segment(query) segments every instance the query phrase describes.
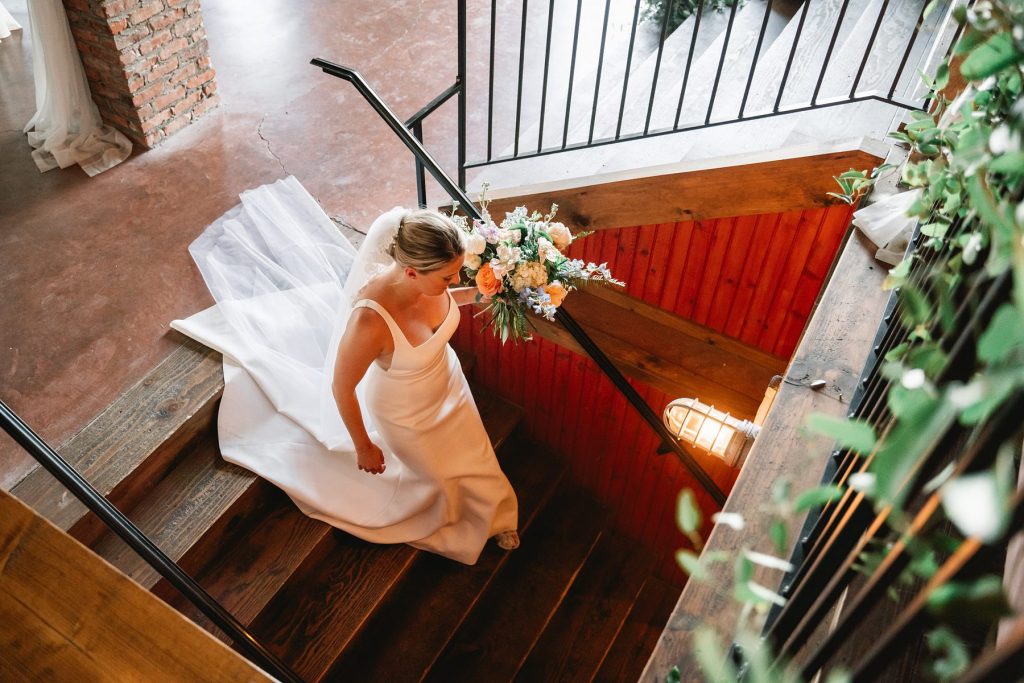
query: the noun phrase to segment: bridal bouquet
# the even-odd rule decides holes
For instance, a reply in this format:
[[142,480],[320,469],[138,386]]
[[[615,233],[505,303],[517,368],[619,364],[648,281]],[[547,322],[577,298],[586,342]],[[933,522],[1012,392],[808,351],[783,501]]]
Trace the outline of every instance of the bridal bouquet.
[[490,300],[483,312],[489,313],[491,331],[505,343],[510,337],[513,341],[530,340],[527,314],[530,310],[548,320],[554,320],[556,311],[570,291],[585,282],[600,281],[620,285],[625,284],[614,279],[605,263],[597,265],[566,257],[563,253],[575,239],[580,239],[591,233],[580,233],[575,238],[564,224],[554,221],[557,205],[546,216],[519,206],[496,225],[487,211],[487,203],[481,197],[482,219],[473,221],[472,226],[463,218],[460,224],[467,233],[466,240],[465,272],[478,289],[477,301]]

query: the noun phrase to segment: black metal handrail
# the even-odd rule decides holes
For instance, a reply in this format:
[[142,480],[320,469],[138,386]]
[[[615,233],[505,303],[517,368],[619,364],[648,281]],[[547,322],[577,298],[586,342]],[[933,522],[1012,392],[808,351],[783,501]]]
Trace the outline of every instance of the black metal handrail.
[[[877,14],[868,17],[869,40],[853,55],[843,55],[844,61],[857,66],[848,93],[825,99],[819,97],[827,73],[836,63],[838,39],[850,28],[845,25],[849,0],[845,0],[823,31],[830,36],[823,60],[815,54],[821,41],[808,39],[807,19],[815,0],[807,0],[797,12],[795,32],[776,91],[773,83],[765,92],[767,111],[748,112],[750,91],[767,51],[763,49],[774,1],[766,0],[755,49],[750,62],[745,88],[735,111],[725,112],[720,120],[711,120],[722,84],[723,69],[738,49],[746,49],[743,41],[731,40],[735,21],[743,3],[732,3],[717,62],[709,67],[715,77],[709,93],[699,92],[701,114],[691,122],[679,122],[684,100],[694,102],[690,81],[698,35],[712,10],[708,0],[698,0],[688,25],[674,29],[689,31],[688,46],[677,58],[686,62],[673,123],[652,128],[652,114],[657,92],[668,84],[659,78],[667,59],[664,46],[669,34],[668,21],[677,0],[665,0],[649,91],[646,95],[646,116],[641,115],[637,132],[623,129],[641,14],[641,0],[635,0],[621,83],[610,84],[617,88],[609,93],[617,103],[617,113],[610,112],[610,120],[598,122],[598,95],[610,86],[602,81],[602,69],[605,64],[610,2],[605,2],[600,44],[596,54],[597,71],[593,86],[593,104],[589,121],[581,121],[581,134],[590,131],[579,141],[569,142],[569,123],[574,84],[580,81],[575,73],[580,29],[580,11],[575,15],[564,122],[558,122],[562,132],[560,144],[545,147],[545,115],[551,66],[551,40],[554,0],[549,0],[540,89],[540,111],[536,143],[520,139],[527,122],[524,115],[523,91],[536,87],[524,73],[530,0],[521,0],[521,10],[506,29],[511,39],[519,43],[517,73],[506,79],[510,88],[515,87],[515,105],[506,108],[514,116],[513,139],[507,142],[511,153],[494,155],[495,89],[503,80],[495,81],[495,34],[501,30],[497,20],[497,3],[490,2],[490,47],[488,58],[486,153],[471,162],[460,162],[460,171],[505,162],[778,116],[872,101],[907,110],[923,110],[928,103],[926,97],[907,99],[896,96],[915,48],[927,34],[925,7],[929,4],[921,0],[922,9],[904,42],[896,48],[901,59],[892,61],[896,75],[884,73],[885,84],[871,89],[860,88],[872,56],[877,54],[878,37],[889,23],[898,21],[889,13],[890,0],[883,0]],[[785,95],[793,94],[790,79],[795,65],[815,59],[815,71],[809,75],[807,100],[783,106]],[[595,127],[600,122],[608,134],[595,140]],[[946,26],[944,18],[932,39],[943,37]],[[460,14],[465,14],[465,0],[459,0]],[[465,44],[466,35],[459,33],[460,46]],[[599,12],[599,2],[589,8]]]
[[0,423],[10,436],[108,527],[219,628],[255,663],[279,680],[294,683],[302,683],[302,679],[259,641],[251,632],[160,549],[128,518],[102,495],[78,472],[26,424],[7,404],[0,400]]
[[[564,308],[558,310],[557,319],[588,354],[663,441],[666,447],[677,455],[684,465],[708,492],[719,506],[724,505],[726,497],[722,490],[664,425],[660,418],[643,399],[611,361]],[[331,75],[350,82],[398,137],[414,156],[418,167],[424,167],[466,214],[475,219],[480,219],[482,214],[471,199],[448,175],[438,164],[426,149],[417,135],[410,131],[357,71],[316,57],[310,63]]]

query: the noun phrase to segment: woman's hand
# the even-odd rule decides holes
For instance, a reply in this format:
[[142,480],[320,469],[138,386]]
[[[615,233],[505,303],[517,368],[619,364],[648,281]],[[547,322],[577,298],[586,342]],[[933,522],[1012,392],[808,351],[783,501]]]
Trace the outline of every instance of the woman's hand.
[[382,450],[371,442],[367,447],[358,449],[357,452],[358,466],[360,470],[373,474],[378,474],[383,473],[386,467]]

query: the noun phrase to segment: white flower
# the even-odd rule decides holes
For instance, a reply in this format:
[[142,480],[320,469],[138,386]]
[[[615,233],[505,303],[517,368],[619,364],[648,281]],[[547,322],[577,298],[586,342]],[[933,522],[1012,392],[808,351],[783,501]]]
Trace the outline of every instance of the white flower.
[[468,255],[477,255],[481,254],[485,251],[487,244],[485,237],[479,232],[475,230],[466,236],[465,241],[465,248]]
[[547,231],[551,237],[555,246],[559,251],[563,251],[569,247],[572,242],[572,235],[568,228],[562,223],[556,222],[549,225]]
[[509,230],[505,229],[500,229],[498,235],[499,242],[507,242],[517,244],[521,242],[522,236],[521,230],[513,229]]
[[541,261],[549,261],[556,262],[562,255],[558,249],[548,240],[544,238],[538,238],[538,255]]
[[509,272],[515,269],[522,257],[521,250],[519,247],[514,247],[502,244],[498,246],[496,250],[496,258],[502,265],[505,272]]
[[496,259],[491,259],[489,263],[496,278],[501,279],[508,273],[509,269],[507,265],[495,258]]
[[922,368],[914,368],[904,372],[901,378],[901,383],[904,388],[911,390],[917,389],[923,387],[927,380],[926,376]]
[[547,270],[541,263],[533,261],[529,261],[519,265],[513,274],[512,279],[512,287],[516,292],[520,292],[529,287],[538,287],[548,283]]
[[478,253],[466,253],[464,261],[464,266],[471,270],[479,270],[482,264],[482,260]]

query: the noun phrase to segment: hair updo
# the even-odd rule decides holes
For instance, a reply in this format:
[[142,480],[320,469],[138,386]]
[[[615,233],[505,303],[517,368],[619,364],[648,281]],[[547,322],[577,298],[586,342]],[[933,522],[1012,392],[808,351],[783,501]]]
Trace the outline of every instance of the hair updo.
[[390,255],[400,266],[409,267],[421,272],[429,272],[440,268],[453,259],[463,254],[465,250],[462,239],[462,232],[451,219],[435,211],[424,209],[408,211],[402,219],[395,238],[389,250]]

